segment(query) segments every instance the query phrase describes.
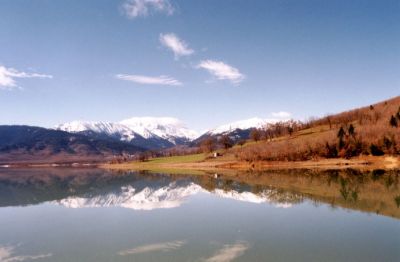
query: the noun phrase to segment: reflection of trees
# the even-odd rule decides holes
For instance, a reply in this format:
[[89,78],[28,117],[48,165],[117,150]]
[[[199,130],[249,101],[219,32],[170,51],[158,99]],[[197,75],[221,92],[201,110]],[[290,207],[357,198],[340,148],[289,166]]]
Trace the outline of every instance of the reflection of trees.
[[394,198],[396,204],[399,209],[400,207],[400,195]]
[[355,201],[359,200],[358,199],[358,185],[352,186],[349,182],[349,181],[342,177],[340,177],[339,182],[340,180],[341,189],[340,187],[340,192],[344,200]]
[[303,202],[304,198],[305,198],[302,194],[294,192],[287,191],[280,189],[268,189],[270,190],[265,190],[260,194],[268,198],[272,203],[283,204],[298,204],[302,202]]
[[387,176],[385,180],[385,184],[388,189],[393,185],[395,181],[392,175],[388,175],[390,176]]
[[375,169],[377,170],[373,170],[372,173],[372,179],[375,181],[379,179],[385,174],[385,170],[381,169]]
[[[351,169],[321,171],[320,170],[281,170],[247,173],[243,173],[235,176],[234,180],[240,181],[244,181],[251,186],[251,192],[259,195],[266,189],[278,192],[278,199],[289,202],[293,196],[293,202],[308,200],[317,205],[320,203],[329,203],[333,208],[338,206],[353,209],[383,214],[389,216],[400,218],[400,209],[398,206],[400,194],[399,182],[400,174],[400,170],[383,170],[363,171]],[[288,199],[284,199],[286,193]],[[274,198],[273,193],[270,198]]]
[[363,171],[352,169],[345,169],[341,170],[328,170],[324,171],[308,170],[283,170],[245,173],[239,173],[236,175],[202,176],[196,176],[195,182],[212,193],[215,189],[221,189],[228,192],[233,190],[239,192],[250,192],[273,203],[282,204],[297,204],[307,200],[312,201],[316,206],[320,203],[327,203],[334,208],[338,206],[353,209],[382,214],[398,218],[400,218],[400,190],[399,186],[400,170],[383,170]]

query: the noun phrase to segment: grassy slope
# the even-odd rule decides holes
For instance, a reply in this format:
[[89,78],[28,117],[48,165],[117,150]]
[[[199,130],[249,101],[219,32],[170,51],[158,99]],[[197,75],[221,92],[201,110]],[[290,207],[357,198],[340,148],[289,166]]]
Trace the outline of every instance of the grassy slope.
[[206,157],[206,155],[204,154],[192,154],[194,155],[174,156],[170,157],[166,157],[154,158],[146,162],[143,163],[149,165],[160,164],[164,164],[183,163],[187,163],[204,161]]
[[[207,156],[206,154],[193,154],[191,155],[164,157],[154,158],[147,161],[141,162],[133,162],[118,164],[106,164],[101,167],[111,169],[117,169],[150,170],[154,172],[164,172],[178,174],[184,174],[189,171],[193,174],[197,174],[190,165],[195,165],[201,163],[205,161]],[[202,175],[202,172],[197,173]]]

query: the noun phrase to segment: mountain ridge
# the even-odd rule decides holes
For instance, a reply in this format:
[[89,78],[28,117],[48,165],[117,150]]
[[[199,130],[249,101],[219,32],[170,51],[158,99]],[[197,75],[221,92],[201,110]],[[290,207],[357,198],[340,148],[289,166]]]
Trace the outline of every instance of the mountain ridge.
[[[61,124],[51,129],[24,125],[6,125],[0,126],[0,163],[4,164],[13,163],[50,163],[85,162],[111,160],[116,157],[129,158],[141,152],[151,150],[162,150],[178,146],[197,146],[205,136],[213,135],[217,137],[228,132],[234,142],[243,139],[247,139],[252,129],[261,127],[269,122],[275,122],[259,118],[252,118],[248,120],[238,121],[215,128],[200,136],[194,131],[187,128],[180,120],[173,118],[135,117],[118,122],[86,121],[77,121]],[[237,129],[232,130],[233,126]]]
[[88,134],[88,130],[95,133],[107,135],[118,140],[126,142],[149,149],[156,149],[172,147],[178,145],[185,145],[197,136],[196,132],[185,127],[181,121],[175,118],[163,117],[159,118],[153,117],[134,117],[114,123],[113,122],[91,121],[74,121],[61,124],[55,127],[56,130],[61,130],[76,133]]
[[199,135],[196,131],[189,129],[179,119],[170,117],[134,117],[118,122],[86,121],[74,121],[61,124],[56,126],[55,129],[73,133],[77,133],[104,138],[109,137],[135,145],[149,149],[160,149],[183,145],[192,145],[197,143],[206,137],[217,136],[224,134],[229,134],[235,140],[248,138],[252,129],[257,128],[261,128],[269,124],[288,119],[270,118],[263,119],[256,117],[226,124],[210,129],[204,133]]
[[116,155],[127,155],[146,150],[133,145],[126,144],[122,142],[90,137],[80,134],[69,133],[64,131],[24,125],[4,125],[0,127],[0,163],[31,162],[71,162],[94,161],[100,161],[112,158]]

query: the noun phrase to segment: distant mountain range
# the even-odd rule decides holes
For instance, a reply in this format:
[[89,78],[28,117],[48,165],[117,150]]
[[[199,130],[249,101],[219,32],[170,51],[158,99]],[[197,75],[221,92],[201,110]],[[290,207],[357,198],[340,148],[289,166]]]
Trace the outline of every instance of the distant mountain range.
[[223,135],[229,135],[233,141],[237,141],[241,139],[247,139],[252,129],[257,128],[261,128],[270,123],[275,123],[281,119],[269,119],[253,118],[222,125],[218,127],[211,129],[200,135],[196,131],[188,129],[179,119],[165,117],[161,118],[149,117],[134,117],[117,123],[105,122],[89,122],[75,121],[58,125],[56,129],[74,133],[78,133],[99,138],[111,138],[122,141],[147,149],[158,149],[169,148],[178,145],[195,145],[199,143],[204,139],[210,137],[217,138]]
[[198,133],[185,127],[182,122],[177,119],[165,117],[160,118],[148,117],[136,117],[124,120],[118,123],[104,122],[89,122],[75,121],[58,125],[55,129],[74,133],[78,133],[91,136],[95,136],[99,138],[112,138],[116,140],[125,142],[130,144],[148,149],[159,149],[172,147],[176,145],[182,145],[187,144],[198,136]]
[[0,126],[0,163],[31,162],[29,163],[58,162],[76,162],[111,158],[115,155],[132,154],[141,151],[146,149],[133,145],[116,140],[99,138],[76,133],[71,133],[59,130],[48,129],[39,127],[25,126]]
[[211,129],[200,136],[194,140],[192,144],[198,144],[205,139],[210,138],[216,140],[223,135],[229,136],[232,141],[236,142],[242,139],[248,139],[252,130],[256,128],[258,129],[262,128],[271,123],[274,123],[278,121],[277,119],[272,119],[250,118],[252,119],[243,120],[234,122],[227,124],[222,125],[218,127]]
[[182,122],[175,118],[164,117],[160,118],[150,117],[134,117],[117,123],[107,122],[75,121],[58,125],[54,128],[50,129],[40,127],[24,126],[0,126],[0,163],[23,162],[55,162],[84,161],[111,158],[115,156],[128,155],[148,150],[156,150],[185,145],[190,146],[196,145],[208,137],[218,138],[219,136],[227,134],[235,141],[248,138],[252,129],[262,127],[269,123],[279,121],[275,119],[266,119],[254,118],[223,125],[205,132],[201,136],[195,131],[188,129]]

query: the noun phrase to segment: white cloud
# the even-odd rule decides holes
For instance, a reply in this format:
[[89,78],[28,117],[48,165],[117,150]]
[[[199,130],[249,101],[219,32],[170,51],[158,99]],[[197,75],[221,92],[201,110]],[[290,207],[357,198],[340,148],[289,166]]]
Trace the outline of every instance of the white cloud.
[[118,254],[122,256],[136,254],[152,252],[157,251],[167,252],[168,251],[176,250],[182,247],[186,242],[187,241],[170,241],[172,242],[167,242],[151,244],[147,245],[140,246],[130,249],[122,251],[121,250]]
[[290,118],[292,114],[288,112],[282,111],[278,112],[275,112],[271,113],[272,116],[278,118]]
[[179,58],[181,56],[186,56],[190,55],[194,53],[194,50],[190,49],[184,41],[178,38],[175,34],[171,33],[166,33],[168,34],[160,34],[159,41],[160,39],[161,44],[173,51],[174,55],[175,55],[175,59]]
[[17,70],[12,68],[8,68],[0,65],[0,89],[6,90],[10,90],[18,87],[16,82],[16,78],[53,78],[51,77],[53,76],[44,74],[32,73],[21,72]]
[[230,262],[243,255],[245,251],[250,247],[247,243],[235,243],[237,244],[230,245],[226,245],[221,249],[216,252],[213,256],[205,260],[207,262]]
[[124,4],[122,6],[123,12],[130,18],[145,17],[154,12],[164,13],[168,15],[172,15],[175,11],[169,0],[126,0]]
[[119,74],[115,76],[118,79],[129,81],[141,84],[158,85],[162,85],[179,86],[183,84],[180,81],[168,76],[160,75],[162,76],[155,77],[139,75],[131,75]]
[[237,84],[244,80],[245,76],[236,68],[229,65],[221,61],[209,60],[203,60],[198,64],[197,68],[201,68],[207,70],[210,74],[214,75],[217,79],[222,80],[228,80],[235,84]]

